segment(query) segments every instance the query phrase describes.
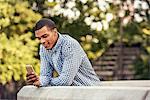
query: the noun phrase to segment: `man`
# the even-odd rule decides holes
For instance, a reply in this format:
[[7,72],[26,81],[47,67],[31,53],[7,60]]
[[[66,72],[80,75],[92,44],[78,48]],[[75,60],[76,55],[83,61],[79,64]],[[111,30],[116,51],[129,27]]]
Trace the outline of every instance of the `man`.
[[[100,84],[100,80],[99,79],[95,73],[89,60],[86,54],[80,45],[76,40],[71,37],[67,35],[62,35],[58,32],[55,24],[52,20],[44,18],[37,22],[34,28],[35,36],[39,39],[41,43],[40,48],[40,58],[41,62],[40,73],[40,78],[36,75],[34,73],[30,74],[27,74],[27,82],[28,84],[32,84],[36,86],[95,86]],[[55,70],[58,74],[58,76],[57,77],[53,77],[53,73]]]

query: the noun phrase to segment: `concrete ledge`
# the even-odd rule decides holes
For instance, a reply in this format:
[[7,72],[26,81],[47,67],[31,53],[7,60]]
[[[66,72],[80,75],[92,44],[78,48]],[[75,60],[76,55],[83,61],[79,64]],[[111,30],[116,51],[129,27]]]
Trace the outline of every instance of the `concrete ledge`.
[[123,80],[125,81],[122,80],[120,81],[104,81],[100,84],[103,86],[122,86],[135,87],[150,87],[150,80]]
[[[150,86],[145,84],[149,84],[149,81],[144,81],[143,86],[141,81],[140,84],[141,85],[135,85],[132,83],[139,84],[139,82],[138,81],[130,82],[132,81],[124,82],[126,83],[120,81],[118,84],[116,80],[113,82],[109,81],[111,82],[102,82],[102,86],[81,86],[83,87],[75,86],[60,86],[42,87],[38,88],[34,86],[25,86],[18,92],[17,96],[17,100],[150,100]],[[131,83],[127,85],[127,83]],[[120,86],[119,83],[120,83],[121,83]],[[116,84],[117,84],[119,85],[117,86]]]

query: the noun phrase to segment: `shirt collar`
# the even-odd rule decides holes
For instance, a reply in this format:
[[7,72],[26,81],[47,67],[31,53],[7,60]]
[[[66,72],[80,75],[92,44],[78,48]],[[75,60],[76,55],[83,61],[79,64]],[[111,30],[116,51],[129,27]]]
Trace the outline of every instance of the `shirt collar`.
[[56,42],[56,43],[52,49],[47,50],[48,52],[52,52],[56,51],[59,46],[61,45],[62,40],[62,36],[59,32],[58,34],[58,38]]

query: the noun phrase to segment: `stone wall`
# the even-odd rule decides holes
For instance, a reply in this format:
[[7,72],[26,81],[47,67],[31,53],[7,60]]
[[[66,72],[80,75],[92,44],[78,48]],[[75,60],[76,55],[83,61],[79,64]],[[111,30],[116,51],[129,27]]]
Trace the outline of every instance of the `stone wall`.
[[[150,100],[150,84],[149,86],[150,81],[138,81],[119,81],[118,84],[116,80],[115,82],[102,82],[102,86],[84,86],[80,87],[76,86],[60,86],[42,87],[38,88],[33,86],[25,86],[18,92],[17,96],[17,100]],[[117,84],[119,85],[116,85]]]

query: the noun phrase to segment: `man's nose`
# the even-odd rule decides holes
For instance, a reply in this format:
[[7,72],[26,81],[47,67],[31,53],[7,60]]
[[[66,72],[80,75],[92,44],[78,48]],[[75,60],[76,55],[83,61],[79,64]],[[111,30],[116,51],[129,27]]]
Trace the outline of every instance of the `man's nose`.
[[42,39],[41,37],[41,43],[44,44],[45,43],[45,39]]

